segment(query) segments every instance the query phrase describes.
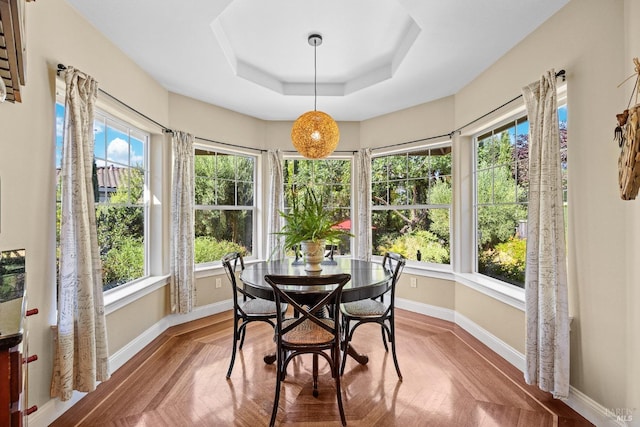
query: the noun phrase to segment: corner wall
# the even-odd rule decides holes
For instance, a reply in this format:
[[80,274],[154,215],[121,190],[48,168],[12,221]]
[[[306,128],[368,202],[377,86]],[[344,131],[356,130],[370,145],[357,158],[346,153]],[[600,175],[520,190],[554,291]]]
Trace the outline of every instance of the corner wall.
[[[55,323],[55,297],[56,277],[55,254],[55,193],[55,120],[56,82],[55,71],[58,63],[73,66],[95,77],[100,87],[116,97],[124,99],[138,110],[161,122],[166,122],[168,117],[168,94],[163,88],[102,36],[63,0],[50,0],[42,2],[26,2],[27,80],[22,92],[24,102],[13,104],[7,102],[0,104],[0,152],[1,208],[0,249],[26,248],[26,256],[28,308],[39,308],[39,314],[28,318],[29,342],[29,353],[38,355],[38,360],[29,365],[29,405],[42,405],[48,401],[52,367],[52,338],[50,325]],[[112,336],[120,331],[118,327],[108,332]],[[116,346],[121,344],[114,339]]]
[[[618,147],[611,141],[616,114],[626,103],[623,91],[615,88],[629,73],[628,60],[623,51],[625,37],[623,12],[625,4],[637,9],[637,1],[615,1],[581,0],[571,2],[456,95],[455,122],[461,125],[520,93],[521,87],[535,80],[549,68],[566,69],[568,87],[569,237],[568,241],[570,301],[570,314],[576,318],[572,332],[571,385],[606,408],[639,407],[637,396],[638,377],[630,377],[630,372],[637,372],[638,357],[629,351],[631,334],[637,337],[638,323],[630,323],[627,299],[631,291],[637,300],[637,280],[627,273],[633,264],[628,264],[626,253],[639,253],[638,239],[630,241],[630,231],[637,230],[637,214],[633,222],[626,210],[630,202],[622,202],[618,196],[617,171]],[[636,395],[633,402],[626,393],[635,387]],[[456,306],[465,315],[470,315],[470,309]],[[634,41],[639,37],[636,23]]]

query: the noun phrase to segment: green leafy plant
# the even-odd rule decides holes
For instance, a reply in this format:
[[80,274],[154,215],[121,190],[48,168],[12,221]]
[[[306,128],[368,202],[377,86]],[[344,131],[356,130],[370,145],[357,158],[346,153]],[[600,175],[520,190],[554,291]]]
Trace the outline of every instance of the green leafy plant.
[[483,251],[479,254],[479,271],[484,274],[515,285],[520,287],[524,287],[525,275],[526,253],[526,239],[511,238],[507,241],[496,245],[494,249],[490,249]]
[[313,189],[306,187],[302,195],[296,193],[292,194],[290,208],[287,212],[280,211],[280,215],[285,219],[286,223],[279,232],[274,233],[285,237],[284,245],[286,249],[290,249],[304,241],[316,241],[323,240],[334,241],[343,236],[354,236],[346,230],[337,227],[338,222],[335,222],[331,211],[325,208],[325,202],[323,197],[316,195]]
[[443,245],[443,242],[435,234],[425,230],[419,230],[412,233],[408,233],[401,235],[390,241],[388,245],[382,245],[378,247],[379,253],[391,252],[395,252],[404,256],[408,259],[415,260],[418,249],[422,254],[421,261],[443,264],[449,263],[450,259],[448,246]]
[[119,245],[110,249],[104,257],[103,264],[103,290],[107,290],[116,286],[141,277],[144,275],[144,247],[142,242],[135,238],[128,236],[124,236],[119,239]]
[[230,252],[238,252],[243,256],[247,256],[247,251],[245,247],[233,242],[225,240],[216,240],[215,238],[204,236],[196,237],[194,242],[195,258],[195,264],[204,263],[214,261],[218,261],[226,254]]

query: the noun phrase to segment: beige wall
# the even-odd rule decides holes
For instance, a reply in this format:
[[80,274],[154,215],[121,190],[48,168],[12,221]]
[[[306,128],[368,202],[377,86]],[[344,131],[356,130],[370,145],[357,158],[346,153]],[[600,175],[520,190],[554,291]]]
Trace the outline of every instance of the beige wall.
[[[615,88],[631,72],[630,57],[640,55],[640,31],[623,12],[639,14],[638,0],[574,0],[455,96],[358,123],[341,123],[341,150],[383,146],[447,133],[519,94],[522,86],[537,79],[547,68],[567,69],[569,100],[569,157],[570,161],[569,264],[572,315],[576,317],[572,334],[571,384],[606,408],[640,408],[639,376],[640,324],[638,319],[640,260],[640,202],[621,202],[617,190],[617,147],[611,141],[613,118],[626,104],[630,90]],[[249,147],[289,149],[290,122],[266,122],[167,92],[80,18],[64,0],[27,3],[28,74],[22,104],[0,104],[1,249],[27,248],[28,306],[40,308],[40,315],[29,319],[30,349],[39,356],[38,362],[30,366],[29,402],[40,406],[47,401],[52,364],[50,326],[54,306],[55,270],[54,130],[54,68],[58,62],[77,67],[96,77],[101,87],[160,123],[206,138]],[[419,277],[418,288],[410,288],[404,278],[399,289],[399,297],[455,310],[521,352],[523,348],[524,316],[521,312],[457,283]],[[131,305],[108,315],[108,328],[112,355],[166,314],[166,289],[152,293]],[[214,289],[214,276],[197,280],[198,305],[224,301],[229,295],[225,277],[223,289]]]
[[[229,300],[232,298],[231,285],[229,280],[223,272],[222,274],[204,277],[196,279],[196,293],[195,306],[199,307],[203,307],[209,304],[211,304]],[[221,280],[221,287],[216,289],[215,285],[216,278]]]
[[[455,285],[449,280],[413,275],[403,273],[398,283],[396,292],[397,298],[402,298],[420,303],[451,310],[455,310]],[[411,287],[410,282],[411,278],[416,278],[416,287]]]
[[[23,104],[0,103],[0,148],[1,212],[0,249],[26,248],[27,258],[27,283],[28,307],[39,309],[39,314],[29,318],[29,351],[38,355],[38,361],[29,365],[29,404],[41,405],[49,400],[49,387],[52,363],[52,343],[50,325],[54,322],[55,258],[55,110],[55,70],[58,63],[74,66],[94,76],[102,88],[160,122],[168,122],[168,95],[165,90],[102,37],[63,0],[52,0],[44,2],[27,3],[27,84],[23,89]],[[117,324],[111,321],[119,316],[116,311],[109,320],[109,334],[118,349],[124,344],[118,340]],[[134,336],[145,331],[145,325],[127,325],[127,332]],[[154,307],[148,324],[158,315]]]
[[525,318],[524,313],[520,310],[508,305],[459,283],[455,283],[455,312],[464,315],[464,316],[489,332],[519,352],[524,353],[525,346],[524,333]]
[[[225,143],[229,143],[245,147],[264,148],[265,121],[260,120],[177,94],[170,93],[169,98],[170,127],[175,130],[187,131],[197,137]],[[206,143],[202,141],[196,140],[197,143]]]
[[137,337],[160,321],[169,314],[168,290],[165,286],[107,315],[107,326],[109,353],[111,356],[131,342],[135,340]]
[[[624,38],[623,1],[580,0],[571,2],[522,42],[456,95],[456,124],[464,124],[492,106],[496,106],[518,94],[522,86],[536,80],[547,68],[566,69],[568,89],[569,212],[569,268],[571,313],[576,319],[572,335],[571,384],[607,408],[627,407],[636,408],[640,402],[628,400],[627,388],[640,380],[629,376],[640,359],[629,360],[630,330],[637,336],[638,323],[629,323],[626,300],[631,289],[637,288],[637,275],[635,280],[627,273],[631,267],[623,252],[627,239],[635,221],[625,212],[633,202],[622,202],[618,196],[617,173],[618,148],[611,141],[613,118],[625,106],[624,91],[615,88],[632,70],[629,66],[631,58],[623,54]],[[627,253],[638,253],[638,238],[627,242]],[[495,324],[485,323],[485,329],[496,331],[500,322],[497,318]],[[639,33],[636,26],[633,36],[637,40]],[[637,5],[636,0],[625,3]],[[459,308],[466,315],[464,307]]]
[[364,147],[377,148],[395,144],[399,144],[424,138],[448,134],[454,129],[453,115],[454,111],[454,97],[452,96],[434,101],[364,121],[360,125],[360,145]]
[[[265,150],[274,149],[280,149],[284,151],[295,151],[291,143],[290,134],[293,121],[264,121],[231,111],[180,95],[171,93],[169,97],[170,115],[171,120],[170,127],[180,130],[185,130],[198,137],[225,143]],[[352,151],[360,148],[360,124],[356,122],[339,122],[340,136],[338,151]],[[196,141],[202,143],[207,143],[202,141]]]
[[[626,354],[627,362],[627,376],[630,380],[626,383],[627,398],[626,407],[639,409],[640,397],[640,329],[640,287],[640,261],[640,220],[640,201],[624,203],[627,229],[625,246],[626,278],[626,333],[624,338],[627,348]],[[640,56],[640,31],[638,27],[638,17],[640,17],[640,0],[627,0],[625,4],[624,16],[625,20],[625,47],[623,61],[623,74],[625,78],[633,73],[633,64],[630,59]],[[630,98],[633,84],[628,81],[624,87],[624,99],[627,103]],[[635,411],[633,419],[640,418],[639,414]]]

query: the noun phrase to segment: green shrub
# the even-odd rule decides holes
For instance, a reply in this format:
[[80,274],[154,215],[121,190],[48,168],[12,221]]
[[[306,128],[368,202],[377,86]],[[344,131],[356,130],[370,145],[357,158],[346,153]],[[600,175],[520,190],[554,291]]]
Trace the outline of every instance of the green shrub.
[[142,242],[130,237],[124,237],[119,240],[119,245],[109,250],[103,258],[103,276],[104,290],[106,290],[123,283],[140,278],[144,275],[144,248]]
[[443,264],[449,263],[450,257],[449,248],[443,245],[436,235],[426,230],[422,230],[402,235],[399,236],[388,245],[382,245],[378,247],[379,253],[383,254],[389,251],[399,253],[408,259],[415,260],[417,259],[416,255],[418,250],[422,253],[421,261]]
[[194,242],[195,250],[195,264],[205,263],[207,262],[218,261],[226,254],[230,252],[240,252],[243,256],[247,253],[246,248],[236,243],[224,240],[216,240],[210,237],[197,237]]
[[484,251],[479,254],[479,271],[484,274],[515,285],[520,287],[524,287],[525,277],[526,253],[526,239],[521,239],[513,237],[505,242],[497,244],[494,249],[489,249]]

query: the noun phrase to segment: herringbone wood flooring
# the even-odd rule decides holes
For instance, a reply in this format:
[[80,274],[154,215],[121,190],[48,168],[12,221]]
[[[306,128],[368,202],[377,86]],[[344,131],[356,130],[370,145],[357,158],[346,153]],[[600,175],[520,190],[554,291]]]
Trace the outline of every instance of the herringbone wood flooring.
[[[359,351],[369,356],[369,364],[363,367],[349,358],[342,381],[343,399],[348,426],[440,426],[444,427],[487,426],[591,426],[588,422],[560,401],[524,383],[520,372],[460,328],[448,322],[397,309],[397,331],[398,357],[404,380],[399,383],[390,353],[384,352],[379,326],[364,325],[356,332],[353,343]],[[267,425],[272,408],[275,383],[275,366],[263,364],[262,356],[274,351],[272,331],[266,323],[249,325],[243,350],[238,353],[231,379],[226,380],[232,337],[231,313],[227,312],[171,328],[117,371],[114,375],[53,423],[52,427],[85,426],[155,427],[164,426],[238,426],[257,427]],[[277,423],[289,426],[340,426],[333,382],[324,363],[320,361],[319,398],[312,397],[311,374],[311,356],[291,363],[281,394]]]

